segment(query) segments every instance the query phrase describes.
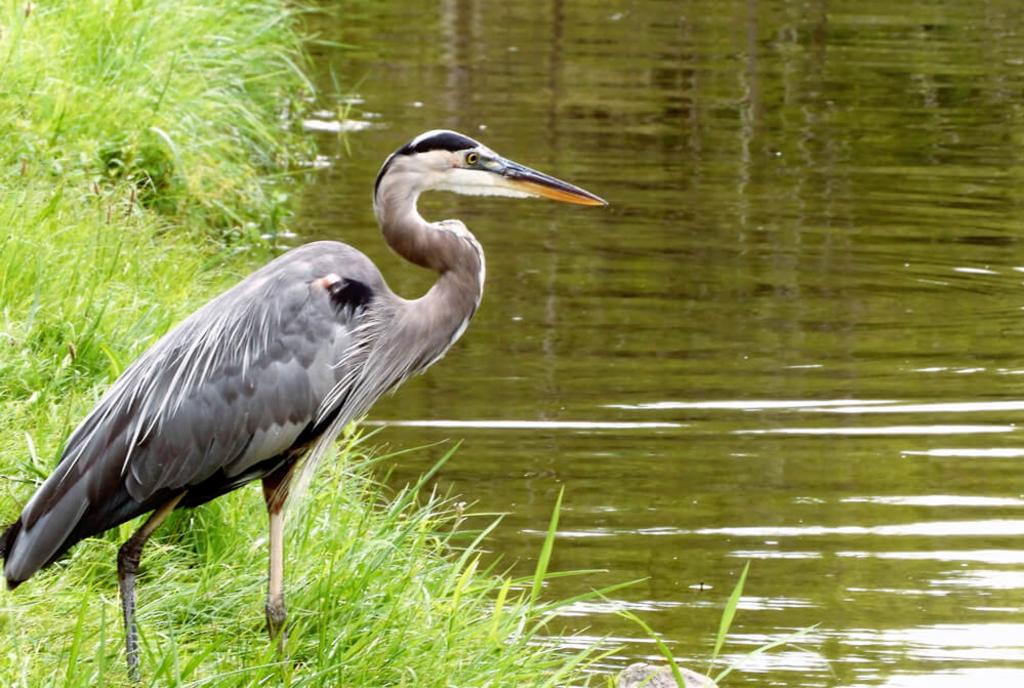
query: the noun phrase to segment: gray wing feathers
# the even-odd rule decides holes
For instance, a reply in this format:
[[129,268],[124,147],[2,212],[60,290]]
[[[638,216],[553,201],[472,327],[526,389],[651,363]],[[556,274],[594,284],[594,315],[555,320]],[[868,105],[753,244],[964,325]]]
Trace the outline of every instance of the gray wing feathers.
[[365,284],[376,297],[390,295],[377,269],[363,254],[339,242],[316,242],[288,252],[198,310],[150,348],[123,373],[68,439],[61,463],[31,499],[22,514],[21,540],[36,531],[40,550],[55,550],[91,504],[95,504],[121,483],[140,504],[161,490],[187,488],[223,470],[229,477],[288,449],[324,408],[346,396],[339,389],[359,378],[353,368],[365,362],[365,338],[373,332],[359,321],[374,308],[359,312],[337,308],[319,280],[328,274]]
[[344,373],[326,396],[317,413],[318,421],[334,415],[332,422],[317,439],[302,469],[295,492],[301,493],[305,490],[318,463],[333,444],[346,424],[365,415],[377,399],[394,390],[409,377],[426,369],[450,344],[450,333],[437,342],[417,319],[420,315],[415,310],[403,307],[409,303],[395,298],[378,304],[359,325],[359,344],[348,349],[338,366]]

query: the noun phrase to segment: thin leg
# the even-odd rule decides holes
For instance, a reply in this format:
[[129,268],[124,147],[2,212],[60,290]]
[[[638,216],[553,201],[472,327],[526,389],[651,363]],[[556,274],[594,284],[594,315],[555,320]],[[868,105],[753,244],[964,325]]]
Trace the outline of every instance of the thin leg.
[[269,575],[268,594],[265,608],[268,632],[271,640],[277,642],[278,650],[283,652],[286,636],[284,629],[287,613],[284,601],[283,507],[287,497],[291,479],[296,463],[291,463],[263,478],[263,492],[269,516]]
[[137,531],[121,546],[118,556],[118,579],[125,627],[127,660],[129,678],[133,682],[139,682],[139,664],[137,631],[135,621],[135,580],[143,548],[147,540],[172,511],[185,494],[181,493],[153,512],[141,528]]

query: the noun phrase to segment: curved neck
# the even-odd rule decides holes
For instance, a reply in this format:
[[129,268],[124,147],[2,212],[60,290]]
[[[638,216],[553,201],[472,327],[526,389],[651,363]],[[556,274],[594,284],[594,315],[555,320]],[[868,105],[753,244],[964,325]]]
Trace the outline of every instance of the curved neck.
[[440,234],[439,228],[428,222],[419,214],[416,204],[421,191],[405,185],[392,183],[392,179],[385,177],[379,185],[374,198],[374,209],[381,231],[388,246],[400,256],[417,265],[440,272],[450,269],[451,258],[448,243]]
[[428,328],[455,333],[449,344],[458,336],[480,303],[485,275],[485,265],[483,251],[476,239],[460,221],[452,220],[430,223],[418,213],[417,202],[421,190],[396,175],[386,175],[379,183],[374,200],[374,210],[385,241],[393,251],[410,262],[440,273],[439,279],[423,297],[411,303],[417,304],[417,310],[431,321],[425,324]]

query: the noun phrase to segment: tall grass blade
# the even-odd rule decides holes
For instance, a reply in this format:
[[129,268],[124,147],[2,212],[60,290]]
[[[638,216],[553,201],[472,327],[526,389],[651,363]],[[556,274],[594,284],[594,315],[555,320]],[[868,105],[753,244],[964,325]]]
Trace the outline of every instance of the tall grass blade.
[[72,685],[77,677],[78,669],[78,660],[85,634],[85,621],[88,608],[88,600],[84,599],[81,604],[73,633],[71,646],[68,654],[67,667],[65,677],[66,684]]
[[440,470],[451,458],[456,452],[461,444],[461,442],[457,442],[421,476],[413,486],[405,493],[404,497],[399,500],[398,505],[403,508],[408,505],[437,474]]
[[562,501],[565,489],[563,484],[560,490],[553,509],[547,532],[536,566],[529,600],[531,607],[535,607],[539,598],[548,570],[558,526]]
[[511,578],[505,578],[500,589],[494,604],[494,608],[488,636],[491,641],[498,641],[498,631],[503,620],[503,611],[505,604],[512,582]]
[[635,623],[643,629],[648,636],[653,639],[659,651],[668,663],[674,678],[678,685],[682,687],[686,685],[685,679],[671,651],[667,645],[655,631],[645,622],[635,614],[627,610],[620,610],[617,614]]
[[787,635],[777,640],[761,646],[743,656],[736,662],[730,665],[720,672],[714,677],[715,683],[720,682],[735,670],[741,667],[746,661],[779,647],[790,645],[803,638],[818,627],[818,623],[812,626]]
[[710,661],[712,665],[718,657],[726,639],[742,596],[744,584],[750,567],[750,561],[745,564],[738,581],[729,597],[722,613],[713,651]]

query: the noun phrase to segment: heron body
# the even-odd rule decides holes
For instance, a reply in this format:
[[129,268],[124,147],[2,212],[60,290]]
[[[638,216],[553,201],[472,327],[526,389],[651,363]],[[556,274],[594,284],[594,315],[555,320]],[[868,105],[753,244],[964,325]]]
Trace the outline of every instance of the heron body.
[[486,264],[481,246],[460,220],[426,222],[415,206],[420,193],[434,189],[485,195],[539,195],[594,206],[604,202],[583,190],[504,159],[475,140],[443,129],[422,134],[390,156],[380,171],[374,189],[374,208],[386,242],[401,257],[438,273],[438,280],[422,298],[407,300],[391,292],[377,267],[356,248],[333,241],[313,242],[287,252],[200,308],[159,340],[125,370],[68,439],[60,463],[27,503],[19,518],[0,535],[5,578],[12,589],[57,559],[75,543],[151,511],[153,515],[120,550],[118,561],[130,673],[136,676],[138,660],[134,621],[134,580],[143,544],[172,509],[196,506],[260,478],[270,517],[270,588],[266,610],[271,635],[278,635],[284,622],[282,509],[297,464],[314,465],[346,424],[364,415],[378,398],[440,359],[465,330],[482,298]]
[[5,577],[12,588],[77,542],[155,508],[185,489],[181,506],[195,506],[292,462],[332,421],[349,419],[359,414],[351,404],[342,416],[342,392],[369,394],[368,386],[389,384],[382,374],[351,382],[348,390],[333,390],[363,372],[374,325],[393,319],[403,304],[391,296],[378,271],[364,255],[343,244],[318,241],[285,254],[201,308],[136,360],[123,374],[69,439],[63,461],[28,503],[14,527],[19,531],[6,556]]

